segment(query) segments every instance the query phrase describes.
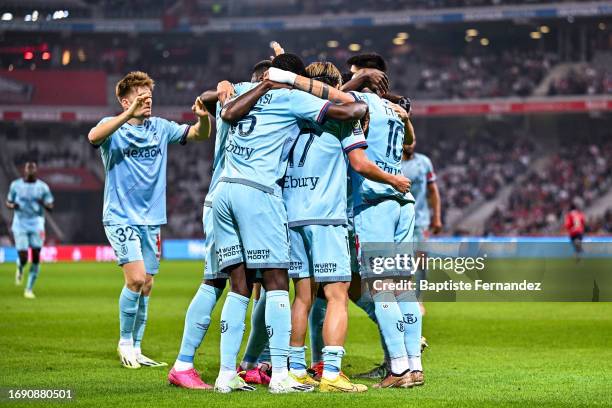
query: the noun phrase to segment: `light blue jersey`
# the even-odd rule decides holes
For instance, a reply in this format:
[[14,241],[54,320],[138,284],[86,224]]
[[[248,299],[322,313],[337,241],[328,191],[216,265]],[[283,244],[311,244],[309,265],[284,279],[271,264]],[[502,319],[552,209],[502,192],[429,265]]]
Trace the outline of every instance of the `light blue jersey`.
[[270,91],[263,95],[249,113],[229,129],[229,135],[225,148],[226,154],[225,167],[220,181],[244,184],[261,190],[268,193],[274,193],[280,195],[280,182],[286,171],[289,151],[299,134],[301,121],[323,123],[327,108],[331,103],[298,90],[279,89]]
[[402,161],[402,174],[411,180],[411,192],[414,196],[416,201],[415,206],[416,217],[415,226],[427,229],[430,224],[430,212],[427,200],[427,187],[429,183],[435,182],[436,178],[432,164],[429,158],[425,155],[419,153],[415,153],[412,159]]
[[16,203],[20,208],[14,210],[14,215],[12,225],[12,229],[14,233],[21,233],[25,232],[30,233],[44,231],[44,225],[45,221],[43,204],[53,204],[53,197],[47,184],[41,180],[37,180],[33,182],[28,182],[23,179],[17,179],[12,182],[10,186],[7,198],[8,202]]
[[288,218],[290,227],[306,225],[347,225],[347,170],[348,162],[345,154],[356,148],[368,147],[359,122],[349,122],[327,121],[323,126],[313,125],[308,125],[303,128],[298,139],[290,151],[287,170],[283,185],[283,196],[287,210]]
[[[212,166],[213,172],[207,195],[205,199],[205,205],[211,207],[214,195],[214,191],[221,176],[225,160],[225,149],[227,138],[231,125],[221,119],[221,115],[222,107],[220,102],[217,102],[216,109],[216,127],[215,146],[213,162]],[[244,82],[234,84],[235,97],[247,92],[259,84],[258,83]]]
[[[157,117],[152,117],[145,120],[142,125],[132,125],[126,122],[99,146],[106,175],[104,194],[103,217],[103,225],[160,225],[166,223],[166,180],[167,148],[168,144],[176,143],[185,144],[190,125],[182,125]],[[102,118],[99,124],[104,123],[112,118]]]
[[[370,120],[367,140],[368,146],[366,153],[369,159],[385,172],[396,175],[401,173],[402,144],[404,139],[404,124],[387,100],[380,98],[377,94],[369,93],[351,92],[357,101],[366,101],[369,108]],[[354,207],[390,198],[397,200],[401,203],[414,202],[414,198],[410,193],[404,194],[397,191],[390,185],[373,181],[366,179],[357,172],[351,171],[352,188]]]

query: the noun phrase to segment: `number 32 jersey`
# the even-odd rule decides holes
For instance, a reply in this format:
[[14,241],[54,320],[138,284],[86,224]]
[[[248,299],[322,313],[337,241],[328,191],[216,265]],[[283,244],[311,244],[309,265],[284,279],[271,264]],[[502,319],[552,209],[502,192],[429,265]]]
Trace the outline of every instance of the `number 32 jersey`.
[[[364,101],[368,105],[370,117],[369,130],[367,138],[368,148],[366,152],[369,159],[385,172],[395,175],[401,174],[402,145],[404,138],[404,124],[397,114],[392,108],[390,102],[372,93],[350,92],[357,101]],[[390,185],[373,181],[366,179],[355,171],[351,171],[353,202],[355,208],[363,204],[374,203],[387,198],[397,200],[402,203],[415,202],[414,198],[411,193],[403,194],[397,191]]]
[[307,93],[298,90],[279,89],[268,92],[260,98],[249,114],[235,124],[231,126],[225,148],[225,166],[220,181],[239,183],[247,185],[269,193],[281,194],[279,182],[283,177],[287,167],[288,153],[299,134],[301,121],[323,123],[330,103]]

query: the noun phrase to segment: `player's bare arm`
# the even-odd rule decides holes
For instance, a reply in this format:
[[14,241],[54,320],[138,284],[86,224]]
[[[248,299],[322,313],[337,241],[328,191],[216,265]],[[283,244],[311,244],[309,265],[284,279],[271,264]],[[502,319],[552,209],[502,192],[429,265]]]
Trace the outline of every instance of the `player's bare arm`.
[[54,206],[53,202],[44,202],[43,200],[39,200],[39,204],[46,210],[49,212],[50,212],[53,210]]
[[379,70],[372,68],[365,68],[360,70],[351,80],[342,85],[340,89],[345,92],[355,91],[359,91],[365,86],[369,87],[373,91],[380,95],[387,94],[389,87],[388,79],[385,73]]
[[150,117],[152,96],[150,91],[147,92],[142,92],[135,96],[128,108],[118,115],[105,122],[98,125],[91,130],[88,135],[89,142],[94,145],[100,145],[118,129],[125,123],[132,119],[145,117],[148,113]]
[[338,103],[349,103],[354,101],[354,98],[349,94],[328,85],[322,82],[309,78],[304,77],[296,74],[273,67],[268,70],[264,78],[270,79],[271,81],[283,83],[293,86],[295,88],[309,93],[320,98],[332,101]]
[[214,115],[216,114],[216,103],[219,102],[223,105],[227,102],[226,101],[235,95],[235,90],[233,85],[228,81],[224,80],[224,81],[219,82],[216,89],[204,91],[199,98],[203,101],[204,105],[209,112]]
[[197,116],[198,120],[195,125],[191,126],[187,135],[187,140],[194,141],[200,141],[209,138],[211,131],[211,124],[209,114],[204,105],[203,101],[198,97],[195,101],[192,107],[193,113]]
[[19,209],[19,205],[17,203],[10,201],[6,201],[6,207],[11,210],[17,210]]
[[273,89],[288,88],[287,84],[276,83],[268,80],[264,80],[255,87],[232,101],[227,103],[224,107],[221,113],[221,118],[230,123],[235,123],[250,112],[250,111],[262,95]]
[[429,205],[433,212],[431,221],[430,225],[430,229],[432,233],[436,234],[440,232],[442,228],[441,215],[441,200],[439,190],[437,185],[435,181],[427,183],[427,193],[428,201]]
[[367,157],[364,149],[353,149],[347,154],[351,167],[358,173],[370,180],[390,185],[399,192],[406,193],[410,188],[411,184],[410,180],[402,175],[395,175],[385,172]]

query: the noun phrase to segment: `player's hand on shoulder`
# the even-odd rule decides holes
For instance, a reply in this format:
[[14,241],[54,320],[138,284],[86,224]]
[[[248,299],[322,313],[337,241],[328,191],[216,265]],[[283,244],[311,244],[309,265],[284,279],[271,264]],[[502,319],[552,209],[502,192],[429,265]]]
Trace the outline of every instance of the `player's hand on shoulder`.
[[410,115],[409,114],[404,108],[399,105],[394,103],[390,103],[391,106],[393,110],[397,113],[401,120],[405,122],[409,119]]
[[395,181],[393,185],[394,188],[398,191],[402,193],[404,193],[408,192],[411,186],[411,182],[409,179],[402,175],[396,175],[395,177]]

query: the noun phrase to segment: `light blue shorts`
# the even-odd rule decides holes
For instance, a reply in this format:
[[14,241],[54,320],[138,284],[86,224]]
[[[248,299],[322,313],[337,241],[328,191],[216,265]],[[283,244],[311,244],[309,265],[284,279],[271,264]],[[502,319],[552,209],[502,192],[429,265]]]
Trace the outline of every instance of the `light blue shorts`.
[[228,276],[219,272],[217,258],[215,255],[215,240],[213,226],[213,211],[212,207],[204,206],[203,213],[203,217],[202,221],[203,223],[205,242],[204,240],[205,250],[204,280],[210,280],[220,278],[227,278]]
[[213,204],[213,226],[215,238],[215,248],[219,271],[245,261],[247,267],[252,269],[267,268],[289,269],[289,243],[286,211],[282,198],[278,196],[247,185],[221,181],[217,187]]
[[44,242],[45,238],[45,233],[44,229],[36,231],[19,231],[13,230],[14,239],[15,243],[15,247],[17,251],[26,251],[30,248],[38,249],[43,247]]
[[[370,205],[362,205],[355,210],[355,227],[356,239],[358,243],[358,252],[357,256],[361,265],[362,270],[365,262],[362,249],[370,243],[385,247],[385,252],[379,255],[392,256],[397,249],[392,244],[412,244],[415,221],[414,203],[409,203],[402,205],[398,202],[394,200],[386,200],[379,203]],[[411,248],[411,245],[402,247],[402,249]]]
[[314,277],[316,282],[351,282],[351,263],[348,232],[346,227],[341,225],[304,225],[306,226],[293,227],[289,229],[291,249],[290,255],[291,261],[289,271],[289,278],[303,278]]
[[161,243],[160,226],[144,225],[133,225],[120,224],[116,225],[105,225],[104,230],[117,258],[118,265],[122,266],[126,263],[143,260],[147,274],[154,275],[158,273],[161,254]]

